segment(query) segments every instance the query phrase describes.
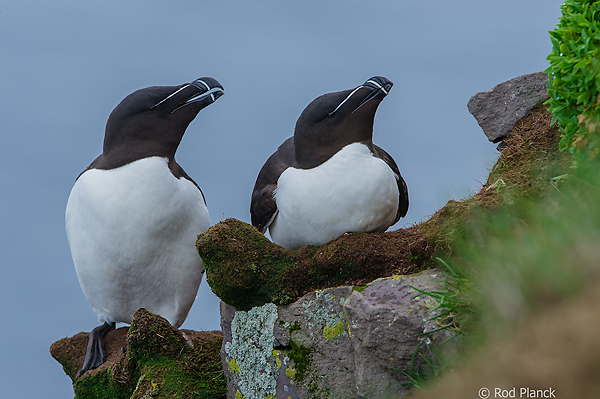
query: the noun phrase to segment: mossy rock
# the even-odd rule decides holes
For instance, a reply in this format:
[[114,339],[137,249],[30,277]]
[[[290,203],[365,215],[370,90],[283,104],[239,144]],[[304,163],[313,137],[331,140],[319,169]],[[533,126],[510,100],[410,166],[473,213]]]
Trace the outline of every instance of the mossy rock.
[[50,348],[51,354],[63,367],[68,376],[72,379],[75,393],[77,399],[114,399],[159,397],[164,398],[184,398],[221,399],[226,397],[226,382],[221,364],[220,353],[222,342],[222,335],[219,331],[199,332],[188,330],[179,330],[171,326],[166,320],[143,309],[135,313],[131,328],[122,328],[109,332],[105,338],[107,357],[107,361],[96,369],[87,372],[79,378],[75,376],[84,359],[89,334],[83,333],[57,341]]
[[279,305],[288,305],[306,293],[318,289],[346,285],[363,285],[378,278],[398,274],[408,274],[417,272],[429,267],[432,246],[417,228],[402,229],[391,233],[357,233],[347,234],[320,247],[307,246],[295,251],[287,250],[271,242],[254,227],[235,219],[228,219],[215,225],[198,237],[197,248],[205,264],[208,282],[213,292],[226,303],[239,310],[247,310],[270,302]]
[[228,219],[210,228],[206,233],[200,235],[197,242],[197,247],[205,265],[208,282],[214,293],[226,302],[237,308],[248,310],[253,307],[269,302],[273,302],[274,298],[285,295],[281,280],[282,273],[294,267],[295,253],[273,244],[254,227],[234,219]]
[[557,128],[551,124],[552,117],[544,106],[540,105],[533,109],[513,129],[509,137],[505,139],[505,148],[491,171],[488,179],[479,192],[461,201],[452,200],[427,220],[417,225],[384,233],[349,233],[319,247],[307,246],[292,252],[272,243],[254,227],[234,219],[228,219],[215,225],[198,237],[197,247],[206,267],[208,282],[214,293],[226,303],[241,311],[270,302],[280,305],[287,305],[312,290],[348,285],[361,286],[378,278],[415,273],[438,265],[436,256],[457,255],[458,243],[468,242],[482,220],[486,215],[509,207],[520,198],[536,199],[554,187],[552,178],[564,173],[569,163],[568,155],[558,149],[559,135]]

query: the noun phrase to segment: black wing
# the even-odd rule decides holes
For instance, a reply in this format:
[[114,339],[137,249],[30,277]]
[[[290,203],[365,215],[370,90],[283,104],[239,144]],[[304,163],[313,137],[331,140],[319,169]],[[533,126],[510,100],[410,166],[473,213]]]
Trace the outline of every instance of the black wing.
[[408,188],[405,182],[400,173],[397,165],[393,159],[386,151],[379,147],[373,144],[373,148],[372,151],[375,156],[381,159],[386,162],[397,176],[397,182],[399,194],[399,198],[398,209],[396,217],[393,224],[395,224],[398,220],[406,215],[408,210],[409,204]]
[[250,210],[252,223],[263,235],[277,213],[277,207],[274,195],[278,180],[280,176],[287,168],[296,166],[295,155],[294,140],[292,136],[282,144],[275,153],[271,155],[263,166],[257,178],[252,194]]
[[206,205],[206,199],[202,191],[199,186],[183,169],[173,158],[169,158],[168,161],[168,165],[171,172],[175,177],[179,179],[183,177],[184,178],[190,181],[197,187],[201,194],[203,199],[204,204]]

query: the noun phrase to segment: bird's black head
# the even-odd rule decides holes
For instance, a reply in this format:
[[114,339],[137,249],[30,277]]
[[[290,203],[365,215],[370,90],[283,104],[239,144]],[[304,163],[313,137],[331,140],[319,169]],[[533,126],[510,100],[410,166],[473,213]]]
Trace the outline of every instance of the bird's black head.
[[363,84],[353,89],[323,95],[317,98],[306,107],[300,116],[296,124],[294,136],[296,159],[301,168],[311,168],[320,164],[328,159],[346,145],[356,142],[361,142],[368,145],[372,144],[372,138],[374,117],[378,106],[394,84],[385,77],[372,77]]
[[124,164],[143,157],[154,156],[173,157],[187,127],[202,109],[216,101],[224,92],[223,87],[213,78],[206,77],[197,79],[190,83],[177,86],[157,86],[141,89],[129,95],[111,112],[106,126],[103,151],[103,155],[112,159],[113,163]]

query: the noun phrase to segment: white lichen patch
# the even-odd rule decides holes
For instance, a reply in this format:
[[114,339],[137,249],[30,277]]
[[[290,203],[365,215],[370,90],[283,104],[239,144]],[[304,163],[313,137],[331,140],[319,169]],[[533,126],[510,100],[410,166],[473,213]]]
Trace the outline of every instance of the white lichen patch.
[[350,303],[350,297],[346,297],[348,298],[340,298],[340,305],[345,306],[349,305]]
[[236,371],[231,374],[238,388],[240,394],[246,399],[263,399],[269,397],[275,397],[276,389],[276,379],[278,368],[273,352],[275,339],[273,333],[274,324],[277,319],[277,306],[271,302],[260,307],[256,307],[247,312],[241,311],[236,312],[231,324],[232,342],[225,343],[225,352],[227,356],[227,364],[235,364]]
[[[346,325],[346,315],[340,310],[336,310],[339,306],[347,303],[348,298],[341,298],[337,300],[336,296],[331,293],[321,290],[315,292],[315,300],[308,300],[303,303],[304,315],[308,323],[310,330],[316,328],[320,330],[326,339],[331,341],[340,336],[346,337],[350,336]],[[312,330],[309,335],[313,336]]]

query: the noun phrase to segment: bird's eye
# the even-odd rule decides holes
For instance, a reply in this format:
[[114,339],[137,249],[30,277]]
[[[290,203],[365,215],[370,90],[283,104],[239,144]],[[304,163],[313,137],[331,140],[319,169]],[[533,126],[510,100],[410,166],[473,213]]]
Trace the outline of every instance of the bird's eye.
[[335,111],[333,111],[327,114],[328,119],[329,118],[333,118],[335,115]]

